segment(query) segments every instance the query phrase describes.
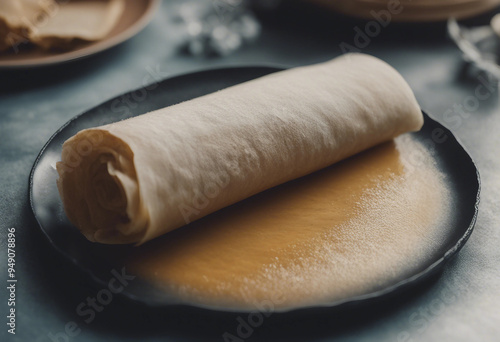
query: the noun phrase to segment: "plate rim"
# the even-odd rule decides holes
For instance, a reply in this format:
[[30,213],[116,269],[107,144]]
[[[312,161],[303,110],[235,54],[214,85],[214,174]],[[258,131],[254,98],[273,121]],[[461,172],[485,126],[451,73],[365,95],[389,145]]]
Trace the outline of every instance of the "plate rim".
[[[422,24],[442,23],[447,21],[451,17],[447,14],[438,14],[426,15],[421,13],[413,17],[407,13],[405,14],[401,14],[394,16],[393,21],[403,25]],[[346,5],[342,2],[336,3],[332,2],[331,4],[324,1],[315,0],[324,7],[329,7],[337,13],[346,15],[355,19],[373,19],[373,16],[369,15],[370,8],[363,8],[362,12],[356,12],[352,10],[350,6],[365,2],[361,0],[353,1]],[[475,7],[472,11],[471,8],[456,10],[453,17],[461,20],[478,17],[479,16],[484,15],[494,10],[498,5],[498,3],[491,2]],[[454,7],[456,5],[450,5],[450,7]]]
[[[471,155],[460,140],[453,133],[450,129],[422,110],[424,117],[424,125],[429,121],[434,125],[440,126],[445,132],[465,154],[470,164],[474,169],[477,183],[477,191],[474,203],[473,214],[466,230],[454,245],[447,249],[445,253],[424,269],[391,285],[378,290],[359,295],[348,297],[331,302],[306,305],[294,308],[276,309],[272,312],[279,313],[302,312],[319,309],[338,309],[357,304],[382,299],[405,290],[413,284],[422,282],[439,271],[453,257],[461,250],[473,232],[477,219],[479,208],[481,188],[481,181],[479,171]],[[30,209],[40,229],[53,248],[71,262],[95,283],[105,287],[107,281],[100,278],[88,268],[82,266],[81,262],[61,249],[48,234],[43,227],[36,214],[33,191],[34,177],[40,160],[48,147],[58,134],[71,124],[94,109],[122,96],[144,88],[144,86],[110,98],[98,104],[71,118],[53,133],[39,152],[31,169],[29,179],[29,197]],[[127,291],[123,291],[118,295],[132,301],[152,308],[180,306],[205,309],[218,312],[226,312],[249,313],[252,309],[225,308],[208,305],[178,302],[162,303],[145,300],[141,297]],[[261,65],[248,66],[220,67],[185,73],[163,79],[159,83],[180,78],[216,72],[237,72],[243,70],[266,70],[266,75],[287,69],[279,66]]]
[[81,49],[59,53],[52,55],[41,57],[40,59],[28,60],[14,60],[0,61],[0,70],[26,69],[63,64],[89,57],[112,48],[130,39],[142,31],[152,20],[160,5],[161,0],[146,0],[148,3],[144,13],[134,23],[118,34],[108,39],[101,40]]

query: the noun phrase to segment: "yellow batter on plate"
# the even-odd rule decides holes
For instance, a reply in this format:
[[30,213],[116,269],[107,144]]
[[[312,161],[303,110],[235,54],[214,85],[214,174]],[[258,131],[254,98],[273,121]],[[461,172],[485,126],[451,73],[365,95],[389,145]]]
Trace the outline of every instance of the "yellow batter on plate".
[[416,269],[438,249],[440,236],[445,233],[439,223],[449,210],[449,196],[444,177],[437,169],[428,153],[407,134],[391,142],[385,143],[323,170],[274,188],[217,212],[137,248],[128,261],[127,269],[159,286],[184,302],[220,308],[254,309],[261,303],[271,303],[276,309],[287,309],[302,306],[326,304],[352,296],[364,294],[393,284]]

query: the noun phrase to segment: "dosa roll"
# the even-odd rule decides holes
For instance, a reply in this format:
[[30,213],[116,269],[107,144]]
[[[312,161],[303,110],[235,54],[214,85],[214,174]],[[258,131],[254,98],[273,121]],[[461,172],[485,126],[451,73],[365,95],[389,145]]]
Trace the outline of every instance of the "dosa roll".
[[57,184],[67,216],[89,240],[108,244],[143,243],[211,213],[269,188],[313,172],[405,132],[419,130],[424,122],[421,110],[409,86],[397,71],[380,59],[360,54],[348,54],[325,63],[282,71],[188,101],[116,123],[81,131],[64,143],[61,162],[56,165],[59,175]]

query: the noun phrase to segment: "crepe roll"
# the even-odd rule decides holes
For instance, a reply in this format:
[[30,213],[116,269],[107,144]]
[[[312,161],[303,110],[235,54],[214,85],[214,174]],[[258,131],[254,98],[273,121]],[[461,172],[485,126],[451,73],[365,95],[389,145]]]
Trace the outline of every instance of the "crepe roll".
[[62,151],[62,161],[57,164],[59,192],[68,218],[90,241],[109,244],[141,244],[207,215],[272,187],[311,173],[406,132],[419,130],[423,123],[423,116],[410,87],[396,70],[381,60],[364,54],[348,54],[324,63],[281,71],[210,94],[122,121],[81,131],[65,142]]

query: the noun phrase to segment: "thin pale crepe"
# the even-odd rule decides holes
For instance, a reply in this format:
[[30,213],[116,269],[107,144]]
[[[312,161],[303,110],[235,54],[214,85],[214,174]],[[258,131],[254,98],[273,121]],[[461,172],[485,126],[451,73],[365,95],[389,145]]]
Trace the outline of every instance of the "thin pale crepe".
[[81,131],[64,143],[61,162],[57,164],[59,190],[67,216],[90,241],[113,244],[145,242],[222,208],[277,185],[313,172],[405,132],[421,129],[423,117],[411,89],[398,72],[380,59],[360,54],[349,54],[325,63],[279,72],[214,93],[117,123]]
[[0,51],[6,50],[21,41],[29,41],[45,49],[70,49],[79,41],[97,41],[106,37],[116,25],[124,10],[124,0],[75,0],[58,3],[53,0],[22,0],[12,1],[3,1],[0,13]]
[[80,1],[67,2],[60,5],[56,13],[43,25],[38,26],[30,33],[30,40],[36,44],[46,49],[55,48],[61,48],[66,49],[71,47],[75,40],[96,41],[105,38],[117,23],[122,14],[124,8],[124,4],[123,0],[110,0],[104,1],[94,0]]
[[0,11],[0,51],[6,50],[19,42],[28,40],[30,33],[37,24],[42,22],[47,18],[51,8],[53,8],[55,4],[55,0],[28,0],[16,1],[11,0],[7,1],[2,1],[2,7]]

